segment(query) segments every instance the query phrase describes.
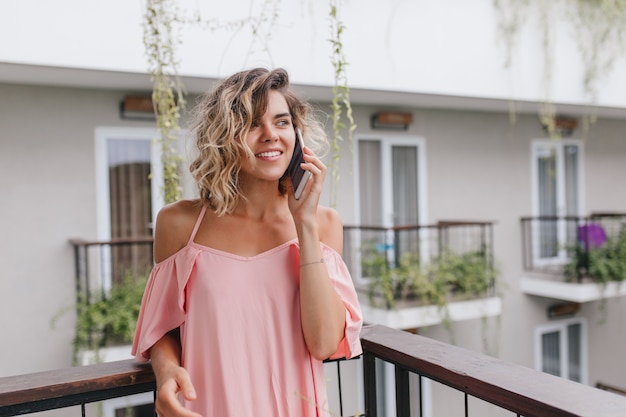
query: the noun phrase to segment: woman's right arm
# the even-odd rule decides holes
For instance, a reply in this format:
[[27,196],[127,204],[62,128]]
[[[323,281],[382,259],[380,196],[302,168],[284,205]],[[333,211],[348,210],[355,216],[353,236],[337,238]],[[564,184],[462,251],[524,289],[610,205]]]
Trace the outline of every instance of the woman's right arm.
[[[157,394],[155,403],[156,411],[159,417],[200,417],[199,415],[183,407],[178,398],[180,392],[187,401],[196,399],[196,393],[186,369],[181,366],[181,353],[180,332],[178,328],[166,334],[151,347],[149,353],[152,368],[155,375],[157,387]],[[173,255],[186,244],[187,234],[192,232],[195,208],[191,202],[182,201],[165,207],[159,213],[156,224],[154,243],[154,254],[155,262],[158,263]]]

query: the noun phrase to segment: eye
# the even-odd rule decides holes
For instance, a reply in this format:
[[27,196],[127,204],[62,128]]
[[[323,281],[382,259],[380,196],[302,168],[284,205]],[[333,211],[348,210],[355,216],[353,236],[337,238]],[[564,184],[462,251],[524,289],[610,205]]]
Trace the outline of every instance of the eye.
[[277,125],[282,127],[286,126],[290,126],[291,123],[289,119],[280,119],[279,121],[278,119]]

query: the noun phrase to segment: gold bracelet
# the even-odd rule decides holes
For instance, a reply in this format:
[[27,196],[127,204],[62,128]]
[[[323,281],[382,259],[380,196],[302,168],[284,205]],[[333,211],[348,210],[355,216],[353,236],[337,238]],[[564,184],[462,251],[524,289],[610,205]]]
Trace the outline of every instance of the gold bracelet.
[[301,268],[305,266],[316,264],[323,264],[325,263],[324,258],[322,258],[318,261],[317,261],[301,264],[300,267]]

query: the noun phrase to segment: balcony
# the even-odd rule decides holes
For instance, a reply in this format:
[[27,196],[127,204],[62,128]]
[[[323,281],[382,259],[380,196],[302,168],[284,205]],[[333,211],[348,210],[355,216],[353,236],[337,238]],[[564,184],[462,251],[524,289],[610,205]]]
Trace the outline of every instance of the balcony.
[[344,226],[344,247],[343,256],[354,280],[366,323],[375,323],[406,330],[439,324],[445,321],[459,321],[498,315],[501,311],[501,300],[496,295],[496,270],[493,257],[493,224],[488,222],[441,221],[434,225],[410,225],[390,227],[364,226]]
[[[567,380],[417,335],[378,325],[364,327],[361,337],[364,353],[360,360],[363,378],[357,394],[356,409],[332,408],[333,414],[339,416],[427,416],[434,417],[455,415],[476,416],[511,415],[531,417],[571,417],[575,416],[612,417],[623,416],[626,409],[626,397],[620,395]],[[149,366],[137,364],[130,360],[0,378],[0,416],[5,417],[76,406],[81,408],[64,410],[64,415],[89,415],[94,402],[153,392],[155,388],[154,377]],[[381,385],[380,370],[389,367],[394,376],[391,386]],[[351,403],[352,390],[341,389],[339,405]]]
[[[381,324],[400,329],[411,329],[438,324],[446,320],[459,321],[498,315],[501,311],[501,299],[496,296],[495,273],[493,254],[493,224],[489,222],[473,222],[443,221],[433,225],[412,225],[391,227],[344,226],[344,258],[355,282],[366,323]],[[152,236],[104,241],[71,240],[75,255],[77,305],[84,310],[90,308],[95,299],[103,309],[113,289],[125,285],[123,292],[135,292],[135,283],[146,277],[152,264]],[[420,283],[419,288],[431,288],[428,297],[394,296],[394,307],[384,301],[385,295],[371,284],[381,279],[381,271],[389,276],[399,271],[398,265],[404,265],[415,276],[416,271],[431,271],[427,280]],[[77,362],[82,364],[93,363],[93,352],[77,352]],[[109,342],[88,337],[84,341],[91,351]],[[100,354],[117,359],[124,359],[105,349]],[[446,282],[433,283],[433,275],[441,276]],[[438,268],[434,275],[432,266]]]
[[626,287],[620,284],[626,277],[626,213],[597,213],[586,217],[565,216],[561,217],[526,217],[521,219],[524,276],[521,281],[521,289],[524,293],[569,302],[582,303],[626,295]]

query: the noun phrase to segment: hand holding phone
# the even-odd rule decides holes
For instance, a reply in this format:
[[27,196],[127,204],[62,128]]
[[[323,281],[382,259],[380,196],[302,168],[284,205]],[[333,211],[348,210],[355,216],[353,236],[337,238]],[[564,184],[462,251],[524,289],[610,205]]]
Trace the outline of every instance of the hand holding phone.
[[293,154],[289,165],[288,170],[293,186],[295,199],[299,199],[304,189],[307,182],[311,176],[311,172],[303,169],[299,166],[304,162],[303,155],[303,150],[304,144],[301,132],[299,128],[295,128],[296,137]]

